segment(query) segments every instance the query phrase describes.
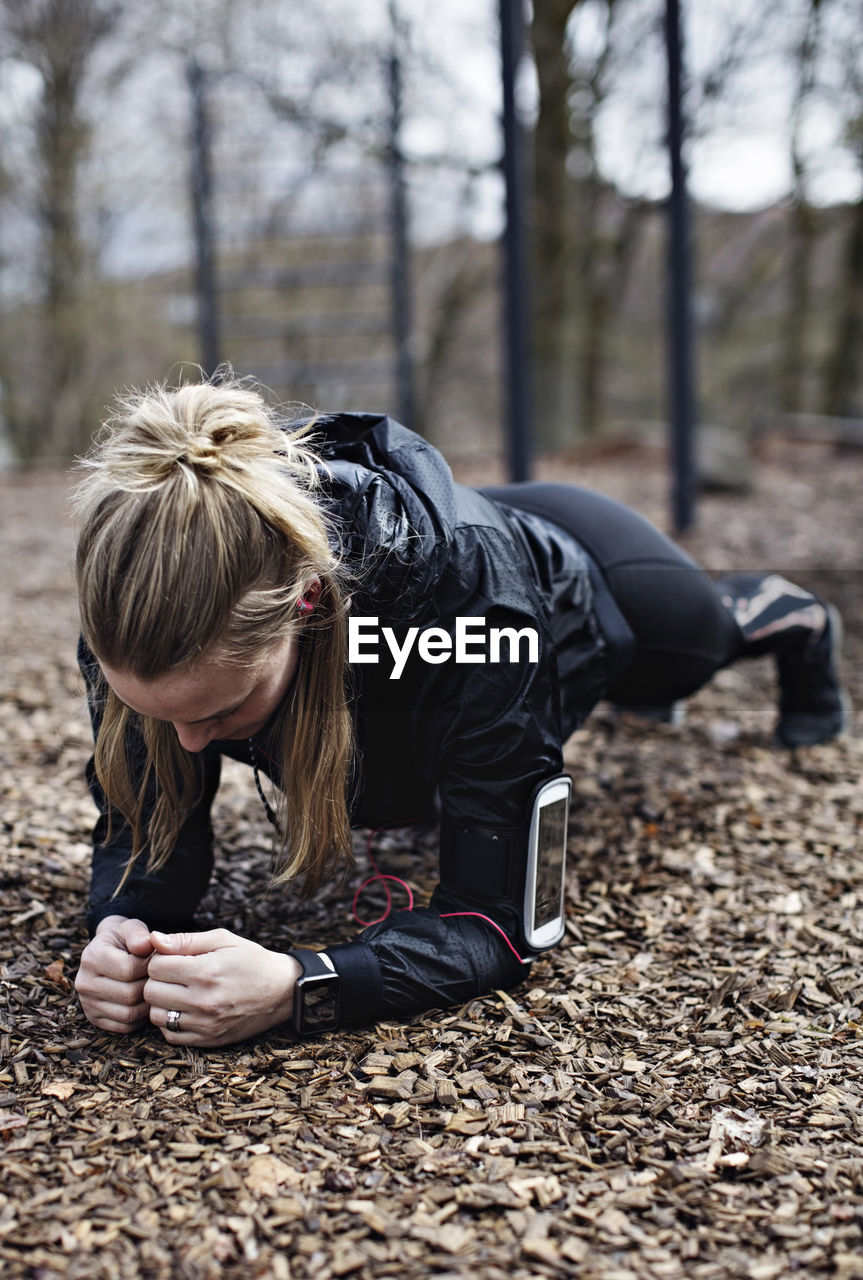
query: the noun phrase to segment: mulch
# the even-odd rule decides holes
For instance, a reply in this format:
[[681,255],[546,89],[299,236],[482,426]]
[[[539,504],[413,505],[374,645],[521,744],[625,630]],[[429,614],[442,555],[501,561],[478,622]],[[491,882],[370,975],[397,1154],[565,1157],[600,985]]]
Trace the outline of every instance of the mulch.
[[[299,1043],[281,1031],[217,1052],[174,1048],[155,1030],[120,1038],[99,1033],[83,1019],[72,985],[82,945],[92,809],[82,778],[90,734],[74,659],[75,624],[65,477],[42,474],[1,478],[0,875],[0,1274],[12,1278],[289,1277],[582,1277],[588,1280],[863,1277],[863,818],[863,738],[791,753],[770,747],[776,705],[769,663],[747,663],[725,672],[691,701],[683,725],[650,725],[602,705],[566,747],[575,788],[566,940],[517,988],[414,1019]],[[753,495],[704,499],[699,528],[684,541],[712,569],[776,567],[835,599],[846,619],[845,677],[858,707],[863,705],[863,589],[859,458],[796,445],[762,458]],[[269,834],[247,770],[228,768],[217,810],[218,868],[201,914],[202,928],[220,923],[274,947],[351,938],[353,891],[368,872],[360,833],[355,874],[309,903],[265,896]],[[665,474],[655,458],[545,463],[546,474],[597,486],[664,522]],[[434,831],[410,830],[376,838],[380,869],[408,878],[421,902],[434,885]]]

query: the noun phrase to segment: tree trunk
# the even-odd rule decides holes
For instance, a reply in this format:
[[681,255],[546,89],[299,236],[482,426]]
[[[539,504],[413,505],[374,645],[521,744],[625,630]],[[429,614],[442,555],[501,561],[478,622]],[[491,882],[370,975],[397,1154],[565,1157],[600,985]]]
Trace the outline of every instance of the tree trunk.
[[797,54],[795,94],[792,106],[790,148],[793,179],[787,283],[787,298],[780,373],[780,400],[785,412],[800,412],[805,406],[804,376],[806,367],[807,336],[811,306],[811,267],[816,243],[817,225],[814,211],[807,200],[805,167],[801,147],[801,136],[804,112],[813,87],[819,36],[820,0],[811,0],[805,30]]
[[616,13],[614,0],[605,0],[605,23],[603,48],[594,64],[579,82],[585,107],[572,123],[575,147],[581,158],[577,166],[583,176],[580,186],[579,218],[574,232],[578,239],[576,280],[579,303],[579,334],[577,356],[579,415],[579,431],[582,436],[595,435],[600,429],[604,415],[603,394],[603,370],[606,354],[608,324],[611,313],[618,240],[608,224],[610,213],[606,206],[607,189],[603,183],[597,162],[595,120],[605,94],[605,73],[611,50],[612,30]]
[[575,431],[576,407],[576,368],[568,283],[571,273],[567,160],[570,145],[569,98],[572,82],[566,45],[566,23],[579,0],[546,0],[533,6],[531,34],[539,88],[539,109],[534,136],[534,185],[532,206],[533,256],[533,348],[535,429],[540,447],[557,447],[572,439]]
[[97,46],[113,30],[121,9],[117,0],[1,0],[7,40],[17,58],[37,69],[43,83],[35,121],[36,155],[39,171],[39,191],[35,213],[40,231],[40,310],[37,334],[39,377],[34,386],[19,386],[21,378],[16,369],[4,370],[16,411],[9,424],[13,443],[21,457],[65,456],[79,448],[83,432],[86,332],[83,310],[83,286],[86,255],[80,225],[78,202],[78,175],[90,142],[90,131],[81,114],[81,96],[89,63]]
[[[611,321],[622,305],[631,264],[638,245],[645,205],[639,201],[625,203],[614,231],[609,230],[607,240],[599,241],[594,224],[592,240],[592,257],[587,284],[585,317],[580,360],[581,428],[584,435],[596,434],[601,430],[605,415],[606,393],[606,374]],[[600,206],[599,219],[611,218],[610,210],[602,211]]]
[[826,363],[822,411],[827,415],[854,417],[863,416],[863,399],[860,395],[860,355],[863,342],[863,199],[852,208],[852,222],[841,272],[841,288],[837,309],[837,320],[833,349]]
[[787,301],[784,320],[784,330],[780,376],[780,401],[784,410],[791,413],[801,412],[805,408],[804,375],[806,369],[808,324],[811,306],[811,267],[816,241],[816,221],[815,212],[795,182],[796,192],[790,215],[790,237],[787,273]]
[[53,62],[46,77],[37,134],[43,173],[40,219],[43,229],[44,375],[39,419],[44,436],[31,442],[38,451],[54,455],[66,452],[71,438],[77,433],[78,386],[81,378],[85,346],[80,301],[84,252],[80,232],[77,194],[79,165],[88,147],[89,135],[79,116],[80,79],[74,67]]

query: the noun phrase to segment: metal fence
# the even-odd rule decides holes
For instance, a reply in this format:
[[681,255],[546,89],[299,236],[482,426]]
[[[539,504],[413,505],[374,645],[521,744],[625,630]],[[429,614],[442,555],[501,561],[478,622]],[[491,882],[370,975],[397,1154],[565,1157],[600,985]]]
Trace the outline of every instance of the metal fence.
[[189,64],[190,158],[196,251],[196,309],[201,363],[208,372],[224,360],[264,383],[280,400],[327,408],[350,405],[392,409],[406,419],[414,419],[409,262],[404,172],[400,143],[400,63],[395,55],[382,61],[379,96],[384,104],[376,153],[361,155],[355,146],[328,149],[326,168],[310,164],[302,123],[282,120],[242,81],[208,75],[195,60]]

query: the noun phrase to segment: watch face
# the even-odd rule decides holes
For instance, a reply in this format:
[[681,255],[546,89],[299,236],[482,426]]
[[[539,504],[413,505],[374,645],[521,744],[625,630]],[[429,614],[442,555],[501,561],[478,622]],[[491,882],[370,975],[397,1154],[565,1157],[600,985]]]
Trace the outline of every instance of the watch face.
[[300,1027],[303,1033],[328,1031],[334,1029],[338,1026],[339,1003],[339,978],[336,974],[329,975],[311,976],[301,979],[298,985],[301,1000]]

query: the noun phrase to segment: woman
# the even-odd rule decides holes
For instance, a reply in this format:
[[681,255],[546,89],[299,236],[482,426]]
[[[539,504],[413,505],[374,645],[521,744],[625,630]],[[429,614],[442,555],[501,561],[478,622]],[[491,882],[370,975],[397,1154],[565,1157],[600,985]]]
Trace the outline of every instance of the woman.
[[[345,414],[285,425],[246,384],[226,382],[151,389],[120,399],[79,487],[78,581],[82,627],[79,659],[87,684],[96,745],[87,776],[98,807],[89,918],[91,936],[75,982],[86,1014],[101,1029],[122,1033],[151,1020],[175,1044],[220,1046],[292,1019],[299,1032],[354,1025],[456,1002],[520,981],[533,954],[524,910],[526,845],[537,790],[562,772],[562,744],[603,696],[632,707],[670,707],[736,658],[774,652],[780,680],[779,739],[786,747],[827,740],[841,731],[844,714],[834,663],[835,623],[821,601],[777,576],[742,575],[716,584],[650,524],[620,505],[572,486],[533,484],[475,491],[454,483],[444,459],[430,444],[385,416]],[[441,820],[441,877],[428,908],[398,912],[327,952],[276,953],[225,930],[189,931],[213,864],[210,812],[223,754],[250,764],[277,834],[276,886],[299,880],[308,893],[351,858],[351,826],[395,826]],[[259,783],[264,772],[279,786],[279,813],[273,813]]]

